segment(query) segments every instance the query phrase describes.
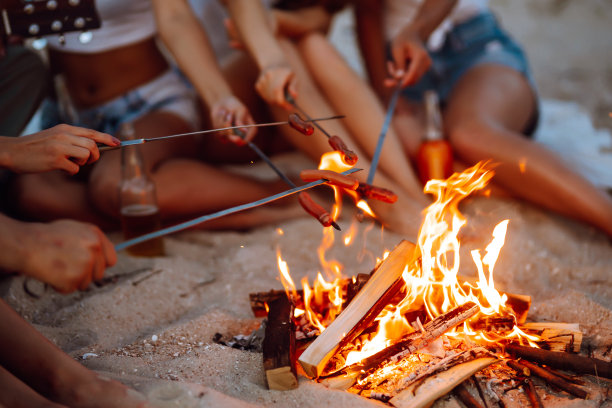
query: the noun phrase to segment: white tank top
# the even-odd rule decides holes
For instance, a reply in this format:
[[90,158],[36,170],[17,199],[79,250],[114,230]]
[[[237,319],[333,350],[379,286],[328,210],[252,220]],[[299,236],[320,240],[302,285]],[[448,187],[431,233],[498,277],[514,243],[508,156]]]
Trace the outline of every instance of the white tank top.
[[[431,35],[428,40],[427,45],[430,50],[437,50],[442,46],[446,33],[454,26],[488,9],[489,0],[459,0],[454,8],[447,17],[437,28]],[[411,22],[423,0],[384,0],[385,4],[384,21],[385,36],[388,42],[394,38],[405,25]]]
[[79,40],[80,32],[65,33],[65,45],[60,44],[59,35],[47,36],[48,45],[53,48],[64,51],[82,53],[95,53],[105,51],[135,43],[155,35],[157,31],[153,8],[150,0],[96,0],[95,4],[101,21],[101,28],[91,31],[91,40],[85,44]]

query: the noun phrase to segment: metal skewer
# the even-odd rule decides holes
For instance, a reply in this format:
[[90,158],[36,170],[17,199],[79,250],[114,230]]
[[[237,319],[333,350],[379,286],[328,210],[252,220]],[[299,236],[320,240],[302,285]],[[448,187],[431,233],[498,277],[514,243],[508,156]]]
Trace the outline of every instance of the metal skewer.
[[[120,145],[114,146],[105,146],[99,147],[99,151],[102,152],[116,149],[127,146],[143,144],[147,142],[157,141],[181,137],[188,136],[205,134],[218,132],[222,131],[249,128],[276,126],[288,124],[290,123],[287,121],[281,121],[275,122],[236,126],[232,126],[223,128],[210,129],[185,133],[163,136],[155,138],[143,138],[126,141],[122,141]],[[308,118],[307,122],[311,122],[318,127],[317,121],[322,121],[340,119],[345,117],[345,115],[336,115],[322,118]]]
[[[250,141],[246,143],[248,147],[252,149],[262,160],[266,162],[271,169],[287,184],[292,188],[297,188],[297,185],[286,176],[271,160],[264,152],[260,150],[258,146]],[[243,139],[246,135],[239,129],[234,129],[233,132]],[[341,229],[338,224],[334,221],[332,221],[331,224],[336,230],[341,231]]]
[[[189,228],[213,219],[232,214],[257,207],[305,190],[318,186],[326,182],[325,180],[318,180],[268,197],[252,202],[233,207],[210,214],[205,215],[176,225],[165,228],[137,237],[128,240],[115,245],[115,250],[120,251],[132,246],[152,239],[157,238]],[[362,169],[352,168],[340,174],[349,175]]]

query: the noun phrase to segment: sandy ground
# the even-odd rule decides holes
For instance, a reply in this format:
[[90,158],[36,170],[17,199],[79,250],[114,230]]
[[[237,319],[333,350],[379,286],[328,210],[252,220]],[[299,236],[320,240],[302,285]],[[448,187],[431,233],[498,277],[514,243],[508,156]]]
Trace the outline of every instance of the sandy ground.
[[[32,290],[42,295],[38,299],[25,294],[21,277],[0,281],[0,295],[48,338],[87,367],[122,380],[145,394],[161,407],[252,406],[291,407],[367,407],[381,405],[348,393],[330,390],[301,377],[299,389],[287,392],[267,391],[260,354],[223,347],[210,340],[216,332],[231,335],[250,332],[260,323],[250,312],[248,293],[281,288],[276,263],[276,247],[280,249],[296,281],[306,275],[312,279],[321,268],[316,252],[322,237],[321,226],[309,217],[246,232],[185,232],[166,239],[168,256],[152,259],[135,258],[122,253],[116,266],[107,272],[106,284],[64,297],[31,282]],[[595,230],[511,199],[473,198],[463,205],[471,237],[462,248],[462,275],[472,276],[475,272],[467,251],[486,246],[495,223],[510,218],[507,240],[496,267],[496,279],[499,289],[533,296],[530,319],[536,321],[579,322],[585,335],[583,349],[609,361],[612,357],[612,246],[609,240]],[[611,102],[612,63],[608,42],[612,9],[607,1],[534,0],[522,2],[495,0],[492,4],[504,13],[503,20],[516,22],[517,36],[526,42],[540,90],[545,97],[576,101],[605,127]],[[339,244],[342,234],[334,234],[338,243],[327,252],[327,258],[340,260],[347,275],[368,272],[384,248],[391,248],[404,237],[365,223],[355,225],[359,235],[349,248]],[[600,407],[600,395],[590,401],[574,400],[554,391],[544,401],[547,407]],[[277,160],[288,169],[305,167],[303,159],[291,155]],[[345,232],[351,228],[350,212],[339,221]],[[458,407],[454,400],[440,401],[439,406]],[[520,406],[523,400],[517,396],[509,405]],[[592,378],[589,388],[597,389]],[[254,171],[265,171],[260,165]]]

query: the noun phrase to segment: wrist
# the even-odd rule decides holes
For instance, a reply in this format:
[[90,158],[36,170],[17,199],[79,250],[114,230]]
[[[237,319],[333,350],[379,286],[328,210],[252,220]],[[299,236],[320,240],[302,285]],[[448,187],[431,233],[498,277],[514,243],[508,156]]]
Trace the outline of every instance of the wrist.
[[25,268],[26,260],[28,258],[27,243],[26,241],[29,227],[29,224],[15,220],[0,213],[0,243],[3,249],[0,253],[0,270],[13,273],[16,272],[23,272]]

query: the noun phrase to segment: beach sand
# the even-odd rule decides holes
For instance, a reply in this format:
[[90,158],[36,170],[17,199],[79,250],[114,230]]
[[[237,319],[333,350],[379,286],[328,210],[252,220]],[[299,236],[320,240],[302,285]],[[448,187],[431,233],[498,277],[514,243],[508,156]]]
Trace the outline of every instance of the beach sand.
[[[147,395],[152,402],[161,407],[254,406],[279,407],[368,407],[382,404],[348,393],[330,390],[301,376],[297,390],[283,392],[266,390],[261,354],[225,347],[211,341],[216,332],[228,336],[251,333],[260,324],[250,311],[248,293],[281,288],[276,258],[278,247],[296,282],[306,275],[311,282],[321,268],[317,253],[323,235],[320,225],[310,216],[245,232],[188,231],[166,238],[167,256],[153,259],[135,258],[121,252],[118,264],[107,271],[105,284],[64,297],[32,281],[27,285],[39,298],[25,294],[22,276],[0,281],[0,295],[49,339],[88,368],[120,380]],[[461,275],[472,276],[476,273],[468,251],[487,246],[494,226],[505,218],[510,220],[505,244],[496,266],[496,288],[533,297],[529,320],[578,323],[584,333],[583,350],[608,361],[612,358],[612,246],[609,239],[594,229],[509,198],[468,198],[461,208],[468,219],[462,250]],[[534,73],[544,97],[572,100],[585,107],[593,117],[610,107],[610,53],[592,48],[593,63],[582,65],[584,59],[577,56],[582,47],[571,41],[549,39],[550,30],[573,33],[572,21],[583,26],[578,32],[582,44],[606,40],[596,36],[604,29],[587,18],[611,13],[604,1],[575,2],[534,0],[517,7],[512,0],[496,0],[492,5],[504,15],[503,21],[522,21],[507,27],[521,36],[533,61]],[[343,234],[335,232],[336,244],[326,252],[326,259],[341,261],[345,276],[369,272],[384,249],[391,249],[404,237],[366,222],[353,224],[359,231],[350,247],[341,244]],[[554,390],[543,400],[547,407],[601,407],[601,394],[588,401],[574,399]],[[295,170],[309,166],[305,158],[293,153],[274,160],[286,169]],[[353,225],[351,209],[347,208],[339,222],[345,233]],[[458,407],[455,400],[441,399],[435,406]],[[571,86],[558,79],[569,71],[581,74],[569,79]],[[259,163],[248,170],[264,175],[268,170]],[[595,379],[589,378],[589,389],[597,390]],[[522,406],[518,395],[509,406]],[[110,236],[117,243],[121,241],[119,233]],[[605,118],[594,121],[605,127]],[[568,63],[566,70],[559,61]],[[519,15],[528,10],[532,15]]]

